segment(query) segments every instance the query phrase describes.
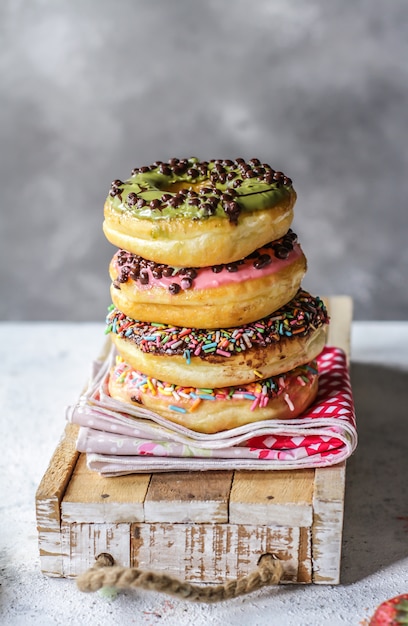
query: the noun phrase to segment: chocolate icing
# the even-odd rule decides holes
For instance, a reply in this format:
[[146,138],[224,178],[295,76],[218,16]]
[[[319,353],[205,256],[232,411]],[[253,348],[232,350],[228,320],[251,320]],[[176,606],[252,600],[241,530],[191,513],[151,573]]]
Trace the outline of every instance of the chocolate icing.
[[223,160],[201,161],[194,157],[187,159],[171,159],[166,163],[158,161],[151,165],[133,169],[131,178],[123,182],[118,179],[113,181],[107,202],[117,211],[131,212],[135,217],[152,220],[181,218],[200,219],[207,219],[212,216],[225,217],[232,223],[237,223],[240,213],[272,207],[294,192],[291,179],[257,159],[252,159],[246,162],[240,157],[234,161],[227,159]]

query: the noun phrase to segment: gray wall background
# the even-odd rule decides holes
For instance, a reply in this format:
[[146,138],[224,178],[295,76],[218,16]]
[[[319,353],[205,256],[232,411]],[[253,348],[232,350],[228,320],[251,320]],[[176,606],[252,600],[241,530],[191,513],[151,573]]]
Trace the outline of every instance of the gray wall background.
[[1,236],[0,249],[0,319],[69,320],[103,320],[109,300],[108,263],[115,249],[105,241],[101,229],[104,199],[114,178],[126,178],[133,167],[169,158],[195,155],[203,159],[256,156],[291,176],[298,194],[294,227],[309,260],[309,270],[303,285],[316,294],[349,294],[354,298],[356,319],[406,319],[408,308],[407,280],[408,116],[408,2],[402,0],[128,0],[0,0],[0,134]]

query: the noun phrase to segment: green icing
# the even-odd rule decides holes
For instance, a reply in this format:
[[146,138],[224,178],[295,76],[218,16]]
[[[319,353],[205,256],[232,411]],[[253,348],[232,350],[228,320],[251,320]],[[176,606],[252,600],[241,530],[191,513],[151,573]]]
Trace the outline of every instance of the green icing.
[[[171,206],[167,203],[161,203],[160,208],[152,208],[148,205],[140,208],[136,205],[132,206],[127,203],[128,194],[133,193],[149,203],[153,200],[161,200],[163,194],[176,195],[177,192],[171,190],[171,186],[175,183],[190,183],[194,185],[209,181],[205,186],[209,188],[214,186],[223,193],[231,191],[234,195],[233,200],[238,204],[240,212],[252,212],[276,205],[284,198],[294,193],[291,181],[282,184],[282,181],[265,182],[261,176],[250,178],[242,179],[239,167],[235,164],[225,169],[229,172],[234,172],[237,176],[232,180],[228,180],[224,183],[217,181],[213,183],[208,180],[211,172],[215,167],[215,163],[209,162],[207,174],[193,177],[187,173],[166,175],[160,172],[158,166],[150,171],[142,173],[138,172],[119,186],[120,193],[114,196],[108,195],[108,202],[112,208],[120,212],[126,212],[142,219],[165,220],[181,218],[196,219],[208,219],[212,216],[216,217],[227,218],[221,198],[218,202],[212,215],[208,215],[204,205],[209,198],[205,195],[199,195],[200,204],[196,206],[189,204],[189,197],[176,207]],[[195,158],[189,158],[189,167],[193,167],[200,162]],[[239,187],[234,187],[234,182],[238,179],[243,180]]]

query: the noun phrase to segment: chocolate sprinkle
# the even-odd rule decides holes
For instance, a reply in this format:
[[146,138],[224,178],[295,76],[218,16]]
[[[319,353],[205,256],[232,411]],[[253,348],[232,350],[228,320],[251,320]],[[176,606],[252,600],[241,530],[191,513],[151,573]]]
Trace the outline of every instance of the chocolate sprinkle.
[[265,267],[270,264],[272,260],[269,254],[262,254],[254,261],[253,265],[255,269],[261,269]]
[[127,198],[127,202],[129,206],[133,206],[136,205],[138,198],[136,193],[132,192],[130,193],[129,193]]
[[175,294],[179,293],[181,289],[179,285],[176,283],[171,283],[169,287],[169,291],[171,294]]
[[183,277],[180,284],[181,284],[181,288],[184,290],[186,290],[192,287],[192,284],[193,282],[191,278],[187,276]]
[[[124,250],[119,250],[114,257],[117,267],[117,277],[113,284],[125,283],[129,280],[138,281],[143,285],[149,284],[149,268],[153,277],[157,279],[163,278],[170,278],[177,275],[185,277],[180,281],[181,286],[173,282],[169,287],[169,292],[175,295],[194,286],[194,280],[201,268],[186,267],[177,269],[171,266],[152,261]],[[273,257],[285,260],[293,250],[294,245],[297,241],[297,235],[290,229],[281,239],[269,243],[248,255],[245,259],[226,264],[219,264],[211,266],[211,270],[216,274],[225,271],[232,273],[239,271],[239,267],[251,260],[253,267],[258,271],[273,263]],[[264,252],[269,249],[270,253]]]
[[[141,192],[130,192],[125,201],[129,207],[141,209],[148,205],[154,211],[162,211],[164,207],[180,208],[186,201],[186,194],[188,197],[187,206],[195,206],[199,208],[199,217],[206,218],[216,214],[220,205],[231,224],[237,224],[242,209],[236,190],[242,185],[244,180],[256,180],[267,185],[273,190],[284,186],[288,188],[292,187],[292,181],[280,171],[276,171],[267,164],[256,158],[252,158],[247,162],[239,156],[236,160],[226,159],[213,159],[209,162],[192,158],[186,159],[170,158],[167,163],[156,161],[151,165],[132,169],[132,177],[152,172],[156,175],[165,177],[169,180],[163,182],[169,184],[180,182],[199,184],[207,180],[207,185],[199,194],[192,195],[192,190],[188,191],[183,189],[177,193],[163,193],[161,197],[146,202],[140,195],[149,189],[149,182],[144,189],[140,180]],[[121,200],[121,188],[126,184],[117,178],[112,184],[111,189],[109,193],[111,197],[119,196]],[[219,190],[219,185],[223,186],[225,190]]]

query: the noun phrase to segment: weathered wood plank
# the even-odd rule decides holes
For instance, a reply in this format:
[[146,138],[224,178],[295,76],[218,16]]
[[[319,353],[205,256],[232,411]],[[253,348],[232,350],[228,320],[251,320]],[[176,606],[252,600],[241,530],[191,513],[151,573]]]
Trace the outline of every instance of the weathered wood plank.
[[78,426],[71,424],[67,424],[63,437],[56,449],[51,459],[48,467],[41,481],[36,493],[36,504],[37,526],[40,528],[51,528],[58,530],[60,526],[60,503],[72,474],[74,468],[79,455],[75,447],[78,430]]
[[300,528],[225,524],[171,524],[165,523],[147,524],[132,524],[131,535],[131,566],[140,568],[166,572],[191,582],[219,583],[247,574],[255,569],[259,557],[266,552],[271,552],[282,560],[284,569],[283,582],[297,582],[299,566],[299,550]]
[[314,469],[309,469],[277,471],[266,472],[246,471],[235,472],[230,498],[230,523],[244,523],[248,521],[248,514],[252,524],[268,525],[268,524],[299,527],[303,526],[307,527],[312,525],[312,502],[314,486]]
[[314,503],[319,502],[344,502],[346,463],[344,460],[343,462],[333,466],[322,468],[317,468],[315,471],[315,485],[313,497]]
[[94,564],[96,556],[102,552],[106,552],[112,555],[116,564],[126,567],[130,567],[130,531],[131,525],[127,523],[117,524],[99,524],[93,523],[89,524],[69,523],[62,522],[61,527],[61,542],[63,565],[63,575],[68,578],[76,576],[85,571]]
[[312,532],[311,528],[305,528],[303,527],[299,529],[300,534],[299,537],[299,546],[298,569],[296,582],[301,583],[312,583],[312,562],[311,558],[312,540]]
[[60,528],[53,530],[38,528],[39,551],[41,571],[46,575],[52,577],[63,577],[63,563],[61,547],[61,535]]
[[76,450],[75,445],[78,429],[76,425],[68,424],[65,429],[64,434],[51,459],[48,467],[38,487],[36,494],[36,514],[41,571],[50,576],[63,576],[60,525],[61,517],[60,504],[79,454]]
[[312,552],[313,582],[317,584],[338,584],[340,580],[340,569],[344,506],[345,472],[346,463],[344,462],[336,466],[316,470],[316,484],[313,505]]
[[86,455],[80,455],[61,504],[61,510],[62,520],[66,522],[70,521],[75,522],[114,523],[144,521],[144,501],[151,476],[147,474],[137,474],[112,478],[104,478],[95,472],[90,471],[86,465]]
[[332,296],[329,298],[323,298],[327,306],[331,320],[330,321],[326,343],[330,345],[338,347],[344,350],[349,360],[350,357],[351,325],[353,309],[353,300],[348,296]]
[[235,526],[237,534],[237,561],[236,576],[247,574],[254,569],[254,562],[256,563],[261,554],[268,552],[273,554],[281,561],[285,572],[281,582],[297,582],[297,575],[299,564],[299,552],[300,528],[293,526],[288,527],[271,525],[250,525],[240,524]]
[[228,503],[233,475],[232,471],[209,471],[204,474],[200,472],[181,472],[157,474],[152,475],[144,505],[145,511],[145,520],[151,522],[186,523],[190,522],[213,523],[228,522]]

